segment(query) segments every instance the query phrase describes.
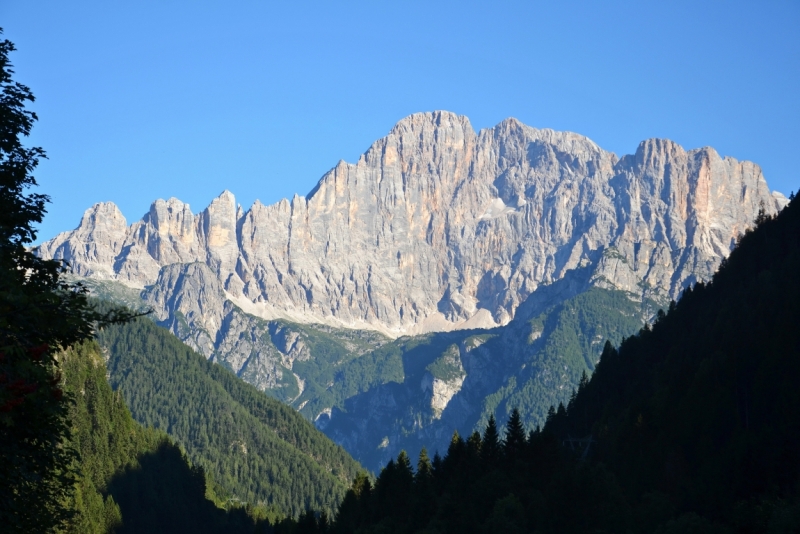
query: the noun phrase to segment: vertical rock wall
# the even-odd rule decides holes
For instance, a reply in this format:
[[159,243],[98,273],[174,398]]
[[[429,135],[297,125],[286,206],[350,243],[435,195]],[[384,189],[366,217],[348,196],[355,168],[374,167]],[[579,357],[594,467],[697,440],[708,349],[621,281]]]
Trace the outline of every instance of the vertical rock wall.
[[485,327],[507,323],[529,295],[579,269],[589,272],[590,283],[661,301],[675,297],[691,281],[709,278],[741,232],[750,225],[761,207],[771,215],[787,202],[780,194],[771,194],[758,165],[721,157],[710,147],[687,151],[669,140],[653,139],[642,142],[634,154],[618,158],[579,134],[531,128],[511,118],[476,134],[466,117],[444,112],[418,113],[402,120],[353,164],[339,162],[309,195],[265,206],[257,201],[247,212],[237,206],[233,195],[226,190],[197,216],[179,199],[157,200],[143,218],[129,227],[115,205],[105,202],[88,209],[76,231],[64,233],[38,247],[41,257],[67,259],[77,274],[121,281],[136,288],[156,284],[162,269],[174,264],[201,263],[207,265],[222,287],[220,295],[261,316],[375,329],[394,335],[468,327]]

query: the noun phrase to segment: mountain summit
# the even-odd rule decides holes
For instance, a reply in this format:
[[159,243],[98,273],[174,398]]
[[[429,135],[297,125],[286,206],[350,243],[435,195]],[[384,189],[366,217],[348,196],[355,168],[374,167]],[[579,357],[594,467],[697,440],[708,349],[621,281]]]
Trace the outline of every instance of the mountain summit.
[[634,154],[619,158],[579,134],[528,127],[513,118],[476,133],[466,117],[447,112],[417,113],[402,120],[353,164],[339,162],[308,195],[266,206],[257,201],[247,212],[237,207],[234,196],[226,190],[197,216],[179,199],[157,200],[141,220],[129,225],[113,203],[100,203],[87,210],[77,229],[60,234],[37,249],[40,256],[67,260],[77,275],[115,280],[139,289],[156,283],[162,269],[176,263],[205,263],[221,284],[228,298],[245,310],[264,317],[378,330],[393,337],[405,334],[507,324],[528,296],[579,268],[588,268],[587,284],[618,289],[661,302],[674,298],[692,281],[708,279],[761,208],[774,215],[787,201],[780,193],[771,193],[758,165],[720,156],[710,147],[687,151],[668,139],[643,140]]

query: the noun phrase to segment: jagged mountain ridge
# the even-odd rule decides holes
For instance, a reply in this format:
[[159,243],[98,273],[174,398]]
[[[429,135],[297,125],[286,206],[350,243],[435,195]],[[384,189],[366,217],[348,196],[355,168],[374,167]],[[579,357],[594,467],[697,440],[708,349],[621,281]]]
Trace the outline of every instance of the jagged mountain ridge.
[[[60,234],[37,248],[40,256],[67,260],[77,275],[118,281],[137,288],[154,285],[173,264],[203,263],[220,283],[225,297],[243,310],[264,317],[378,330],[391,336],[507,324],[527,297],[578,268],[590,268],[589,284],[625,290],[634,295],[663,302],[674,297],[690,282],[708,279],[761,207],[771,215],[787,202],[781,194],[771,194],[758,165],[721,157],[710,147],[687,151],[669,140],[650,139],[641,143],[635,154],[618,158],[579,134],[531,128],[512,118],[476,134],[467,118],[446,112],[418,113],[402,120],[353,164],[342,162],[326,174],[307,198],[296,196],[267,207],[257,201],[246,213],[227,190],[196,216],[179,199],[157,200],[143,218],[129,226],[114,203],[100,203],[87,210],[77,230]],[[180,296],[163,297],[163,312],[171,315]],[[208,325],[211,340],[222,325]]]

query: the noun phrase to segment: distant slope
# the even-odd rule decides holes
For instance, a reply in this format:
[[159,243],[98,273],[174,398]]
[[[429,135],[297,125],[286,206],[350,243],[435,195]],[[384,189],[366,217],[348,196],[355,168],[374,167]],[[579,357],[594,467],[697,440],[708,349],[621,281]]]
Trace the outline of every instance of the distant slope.
[[135,419],[142,423],[164,430],[184,446],[190,459],[207,470],[219,485],[218,490],[237,500],[269,504],[293,515],[309,507],[332,510],[342,498],[347,484],[358,472],[359,466],[343,449],[333,443],[290,407],[268,397],[220,366],[212,363],[186,346],[166,330],[141,317],[129,324],[107,327],[97,337],[107,353],[110,381],[114,389],[121,391]]
[[[69,416],[72,427],[71,445],[77,452],[80,471],[73,503],[75,515],[66,532],[78,534],[105,534],[109,532],[121,534],[169,532],[216,533],[255,533],[255,522],[241,510],[226,512],[206,498],[206,479],[202,470],[190,466],[180,450],[162,431],[144,427],[134,421],[119,394],[113,392],[106,378],[106,370],[99,347],[93,340],[67,350],[61,358],[65,392],[74,399]],[[261,527],[266,531],[269,527],[262,522]]]
[[[336,443],[341,443],[369,468],[376,472],[403,449],[414,455],[425,445],[432,452],[446,450],[454,429],[465,435],[484,427],[492,414],[500,421],[506,420],[515,406],[522,412],[524,423],[531,427],[545,422],[548,407],[567,400],[584,373],[591,375],[607,338],[619,343],[624,337],[634,334],[655,311],[655,304],[634,302],[622,291],[593,288],[553,305],[525,309],[507,326],[490,330],[466,330],[400,338],[338,367],[330,393],[334,398],[347,400],[335,404],[330,416],[318,418],[318,424]],[[373,377],[372,382],[359,383],[358,376]]]

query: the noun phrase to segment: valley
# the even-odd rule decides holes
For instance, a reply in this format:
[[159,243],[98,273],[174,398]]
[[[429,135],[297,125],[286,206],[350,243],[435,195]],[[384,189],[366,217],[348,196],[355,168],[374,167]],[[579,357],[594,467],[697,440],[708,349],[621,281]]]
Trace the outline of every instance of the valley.
[[354,164],[338,163],[307,196],[269,206],[257,203],[245,212],[227,190],[196,216],[179,199],[157,200],[141,220],[129,225],[113,203],[90,207],[77,229],[60,235],[35,249],[42,257],[64,260],[95,295],[129,307],[152,310],[152,318],[193,349],[273,397],[292,406],[374,472],[400,451],[444,450],[454,429],[465,435],[485,425],[490,414],[503,422],[516,406],[529,429],[544,423],[548,408],[568,401],[584,373],[591,376],[606,339],[616,343],[631,335],[694,282],[707,281],[760,211],[772,215],[788,202],[780,193],[771,193],[757,165],[721,157],[711,148],[687,151],[668,140],[643,141],[635,154],[618,158],[579,134],[532,129],[511,118],[491,129],[474,132],[466,117],[439,111],[404,118]]

